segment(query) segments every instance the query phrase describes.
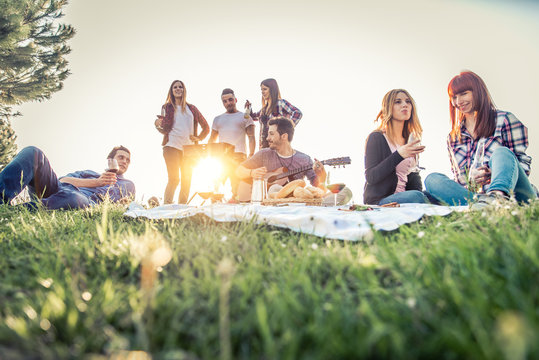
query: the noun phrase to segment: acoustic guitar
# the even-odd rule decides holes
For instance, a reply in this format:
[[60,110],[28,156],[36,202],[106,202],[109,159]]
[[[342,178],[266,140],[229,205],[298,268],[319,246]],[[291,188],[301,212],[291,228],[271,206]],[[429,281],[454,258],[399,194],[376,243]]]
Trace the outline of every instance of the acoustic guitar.
[[[267,183],[268,188],[274,184],[284,185],[289,182],[288,177],[313,169],[312,164],[294,169],[289,169],[282,167],[270,172],[266,173],[263,178]],[[251,197],[251,190],[252,184],[248,183],[244,181],[240,181],[238,185],[238,198],[240,202],[250,201]],[[351,164],[351,160],[350,157],[340,157],[338,158],[334,158],[321,161],[322,165],[327,165],[335,167],[338,166],[343,166]]]

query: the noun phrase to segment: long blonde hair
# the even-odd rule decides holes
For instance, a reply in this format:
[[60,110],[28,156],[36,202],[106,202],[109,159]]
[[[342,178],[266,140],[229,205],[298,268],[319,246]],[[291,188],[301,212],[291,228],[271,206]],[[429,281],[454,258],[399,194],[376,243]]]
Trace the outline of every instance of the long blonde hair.
[[411,132],[418,135],[422,135],[422,128],[419,121],[416,109],[416,105],[414,100],[406,90],[402,89],[394,89],[385,94],[382,103],[382,108],[376,118],[375,122],[380,120],[380,123],[377,129],[378,131],[385,132],[388,138],[395,144],[396,135],[393,128],[392,123],[393,116],[392,111],[397,95],[402,92],[410,99],[412,106],[410,119],[405,121],[402,132],[402,135],[406,142]]
[[187,91],[185,85],[182,81],[178,80],[174,80],[171,84],[168,93],[166,101],[164,106],[166,107],[167,103],[173,105],[174,110],[176,107],[176,103],[175,101],[176,99],[173,93],[173,88],[174,84],[178,82],[182,85],[183,89],[183,96],[182,96],[180,105],[182,110],[182,113],[185,113],[186,107],[186,93]]

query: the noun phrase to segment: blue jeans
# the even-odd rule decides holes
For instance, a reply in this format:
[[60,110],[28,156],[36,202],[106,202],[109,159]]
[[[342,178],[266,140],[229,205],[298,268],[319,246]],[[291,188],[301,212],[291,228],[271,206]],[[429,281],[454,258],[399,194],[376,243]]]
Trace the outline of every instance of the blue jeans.
[[396,202],[400,204],[405,203],[428,203],[427,197],[420,191],[416,190],[409,190],[405,191],[396,193],[384,198],[379,201],[378,205],[382,205],[387,204],[392,202]]
[[37,204],[36,197],[47,209],[74,208],[82,208],[90,205],[89,200],[86,196],[79,192],[77,188],[69,184],[60,182],[52,169],[48,160],[42,151],[35,147],[26,147],[8,164],[0,174],[0,204],[7,204],[23,190],[27,185],[32,201],[26,205],[34,208]]
[[[514,193],[515,199],[520,202],[524,202],[536,198],[536,194],[529,181],[528,177],[512,151],[505,147],[499,147],[494,150],[489,160],[489,166],[491,170],[491,182],[487,190],[488,191],[498,190],[508,194]],[[452,205],[467,205],[469,201],[473,199],[474,194],[461,185],[450,179],[445,175],[438,173],[431,173],[425,180],[425,186],[427,191],[434,197],[440,201]]]

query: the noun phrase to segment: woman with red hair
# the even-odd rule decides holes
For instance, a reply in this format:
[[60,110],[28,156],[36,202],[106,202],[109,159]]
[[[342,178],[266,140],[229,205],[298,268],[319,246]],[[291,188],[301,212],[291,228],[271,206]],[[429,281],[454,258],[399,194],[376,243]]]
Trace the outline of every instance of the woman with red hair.
[[[476,191],[487,193],[478,197],[480,204],[487,204],[496,199],[509,199],[512,195],[519,203],[536,198],[536,193],[528,178],[530,171],[531,157],[525,154],[528,144],[528,129],[511,113],[497,109],[483,80],[476,74],[470,71],[464,71],[452,79],[448,85],[451,131],[448,137],[448,145],[455,181],[440,173],[430,174],[425,180],[426,190],[438,200],[451,205],[466,205],[473,199]],[[470,185],[478,186],[477,190]]]

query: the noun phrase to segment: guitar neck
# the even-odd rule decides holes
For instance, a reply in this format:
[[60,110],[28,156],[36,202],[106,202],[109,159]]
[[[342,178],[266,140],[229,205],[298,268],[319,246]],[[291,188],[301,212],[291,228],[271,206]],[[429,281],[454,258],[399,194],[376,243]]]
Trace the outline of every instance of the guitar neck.
[[295,175],[299,173],[307,171],[310,169],[312,169],[312,166],[308,165],[295,169],[291,170],[281,174],[276,175],[272,177],[270,179],[272,178],[272,182],[289,176]]
[[[307,171],[313,168],[312,165],[307,165],[296,169],[290,170],[286,172],[280,174],[276,174],[268,177],[267,180],[269,184],[281,179],[300,173]],[[322,165],[329,165],[333,166],[346,165],[351,163],[350,157],[343,157],[341,158],[337,158],[325,160],[321,161]]]

